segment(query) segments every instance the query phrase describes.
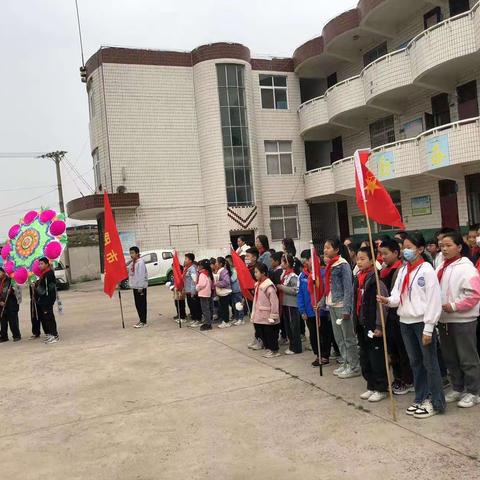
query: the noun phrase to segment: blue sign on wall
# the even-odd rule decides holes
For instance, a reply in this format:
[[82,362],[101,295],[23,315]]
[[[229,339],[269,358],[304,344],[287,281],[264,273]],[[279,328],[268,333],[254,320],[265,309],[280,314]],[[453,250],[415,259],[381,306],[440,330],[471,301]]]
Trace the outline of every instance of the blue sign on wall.
[[437,136],[426,140],[426,149],[427,167],[429,170],[444,167],[450,165],[448,134]]

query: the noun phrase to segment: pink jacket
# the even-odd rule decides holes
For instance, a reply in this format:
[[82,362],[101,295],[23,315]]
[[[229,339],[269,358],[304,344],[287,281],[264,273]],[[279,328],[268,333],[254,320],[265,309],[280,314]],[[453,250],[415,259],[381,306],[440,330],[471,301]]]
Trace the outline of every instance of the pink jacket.
[[199,276],[198,281],[196,285],[196,289],[199,297],[207,298],[211,297],[212,293],[212,281],[208,275],[203,272],[201,272]]
[[[260,284],[256,283],[255,295],[252,310],[252,322],[259,324],[274,325],[279,323],[279,304],[278,297],[275,286],[270,279],[267,279]],[[274,320],[274,322],[268,321],[270,320]]]

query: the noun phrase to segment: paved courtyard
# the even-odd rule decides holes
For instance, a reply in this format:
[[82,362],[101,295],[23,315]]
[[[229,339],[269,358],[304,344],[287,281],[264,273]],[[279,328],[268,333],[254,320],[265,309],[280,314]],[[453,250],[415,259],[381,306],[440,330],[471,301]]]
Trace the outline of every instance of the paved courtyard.
[[[149,327],[140,331],[132,328],[135,318],[130,291],[124,293],[126,329],[122,331],[117,298],[108,300],[97,281],[62,294],[65,315],[58,317],[61,343],[47,346],[37,341],[10,342],[0,345],[0,476],[1,480],[112,479],[130,480],[205,479],[223,480],[288,479],[440,479],[480,478],[480,406],[466,411],[451,406],[447,414],[423,421],[412,419],[402,413],[412,396],[398,399],[399,422],[391,422],[388,401],[372,405],[357,398],[365,387],[363,379],[338,380],[331,373],[332,367],[327,367],[323,378],[311,367],[312,353],[267,360],[246,348],[251,332],[251,325],[203,333],[186,328],[180,329],[171,319],[174,310],[170,293],[165,286],[149,289]],[[24,338],[29,336],[28,305],[22,305],[21,325]]]

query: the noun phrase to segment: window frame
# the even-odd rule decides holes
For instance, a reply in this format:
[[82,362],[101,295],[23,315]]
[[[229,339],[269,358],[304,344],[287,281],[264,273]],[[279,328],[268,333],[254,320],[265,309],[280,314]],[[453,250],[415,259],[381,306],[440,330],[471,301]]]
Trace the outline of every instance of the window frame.
[[[270,205],[269,208],[270,228],[272,241],[279,241],[285,238],[291,238],[297,240],[300,238],[300,228],[299,217],[298,204],[284,204],[282,205]],[[282,236],[278,238],[274,237],[274,231],[273,233],[272,223],[275,221],[280,221],[281,220],[283,225],[282,232]],[[285,221],[291,219],[295,219],[296,223],[296,236],[292,235],[286,231],[286,226]],[[295,217],[285,215],[285,209],[295,207],[296,214]],[[272,216],[272,208],[282,208],[282,217]]]
[[[395,142],[396,141],[395,122],[394,115],[390,115],[379,119],[369,124],[369,132],[370,138],[371,148],[375,148],[384,145]],[[373,141],[373,140],[381,135],[387,136],[389,132],[393,134],[393,139],[387,139],[388,141],[381,143],[377,143]],[[372,133],[372,129],[376,128],[382,121],[383,125],[383,130],[378,129],[378,131]],[[392,127],[388,129],[385,127],[385,123],[391,119],[392,123]]]
[[173,256],[172,252],[162,252],[162,260],[166,260],[173,259],[174,256]]
[[[262,110],[287,111],[289,110],[288,85],[288,75],[259,74],[260,99],[262,108]],[[272,91],[273,99],[273,108],[268,107],[264,107],[262,95],[263,90]],[[276,94],[276,90],[282,90],[285,92],[286,102],[286,108],[277,108]],[[275,78],[285,78],[285,86],[275,86]],[[271,85],[262,85],[261,81],[269,77],[272,79]]]
[[[265,161],[266,167],[266,172],[268,176],[289,176],[295,174],[294,169],[293,161],[292,142],[291,140],[264,140]],[[290,155],[290,173],[283,173],[282,170],[281,155],[286,155]],[[269,173],[268,164],[268,159],[276,156],[278,168],[278,173]],[[267,152],[267,143],[276,144],[276,152]],[[280,143],[289,143],[290,147],[288,151],[280,151]]]
[[90,120],[91,120],[96,117],[95,98],[95,89],[91,88],[88,93],[89,107],[89,112]]
[[[144,261],[145,265],[156,263],[158,263],[158,255],[154,252],[150,252],[141,257]],[[149,261],[145,260],[149,257],[150,257],[150,259]]]

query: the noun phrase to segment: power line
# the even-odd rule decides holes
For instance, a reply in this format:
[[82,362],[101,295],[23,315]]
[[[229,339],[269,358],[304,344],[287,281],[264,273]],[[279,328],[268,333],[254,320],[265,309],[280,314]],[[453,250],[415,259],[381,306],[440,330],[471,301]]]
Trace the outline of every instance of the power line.
[[68,166],[76,176],[79,180],[81,180],[84,185],[93,193],[95,193],[95,191],[90,185],[81,173],[79,173],[75,166],[66,158],[64,158],[64,160]]
[[58,189],[56,188],[53,189],[43,194],[37,196],[25,201],[15,204],[3,209],[0,209],[0,213],[5,212],[6,212],[12,209],[26,204],[43,197],[54,192]]

